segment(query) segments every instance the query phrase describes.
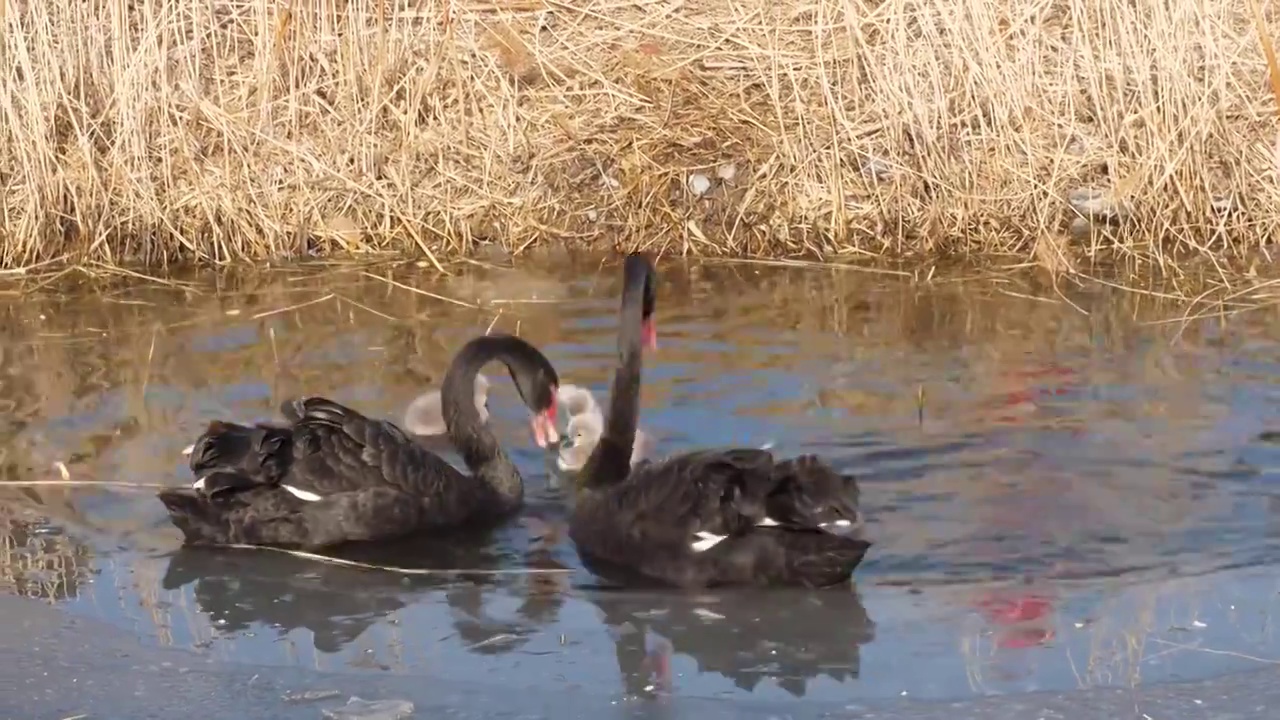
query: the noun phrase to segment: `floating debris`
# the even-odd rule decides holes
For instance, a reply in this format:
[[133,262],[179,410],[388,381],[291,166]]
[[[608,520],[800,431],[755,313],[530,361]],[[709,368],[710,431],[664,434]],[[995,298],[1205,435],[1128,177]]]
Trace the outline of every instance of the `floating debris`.
[[520,639],[518,635],[507,633],[501,633],[485,640],[475,643],[469,647],[470,651],[485,647],[502,644],[508,644]]
[[342,693],[337,690],[308,690],[300,692],[286,693],[282,696],[282,700],[289,703],[306,703],[329,699],[340,696]]
[[379,700],[371,701],[352,696],[344,706],[329,710],[322,710],[323,716],[329,720],[401,720],[412,715],[414,708],[413,702],[403,700]]
[[724,619],[725,616],[704,608],[695,608],[693,612],[703,619],[706,620],[717,620]]

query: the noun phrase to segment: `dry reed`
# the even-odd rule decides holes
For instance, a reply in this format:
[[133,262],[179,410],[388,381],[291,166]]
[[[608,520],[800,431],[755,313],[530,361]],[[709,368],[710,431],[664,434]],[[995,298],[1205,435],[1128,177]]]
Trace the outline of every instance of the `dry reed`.
[[1262,42],[1277,26],[1274,7],[1256,10],[1243,3],[1135,3],[1124,0],[820,0],[780,4],[763,0],[455,2],[451,0],[166,3],[144,0],[59,3],[2,0],[0,53],[0,267],[17,268],[55,261],[165,265],[332,253],[397,252],[438,260],[466,255],[486,241],[515,251],[542,242],[641,245],[694,255],[852,257],[990,253],[1013,254],[1060,271],[1105,252],[1167,269],[1185,256],[1234,257],[1267,245],[1280,225],[1276,118]]

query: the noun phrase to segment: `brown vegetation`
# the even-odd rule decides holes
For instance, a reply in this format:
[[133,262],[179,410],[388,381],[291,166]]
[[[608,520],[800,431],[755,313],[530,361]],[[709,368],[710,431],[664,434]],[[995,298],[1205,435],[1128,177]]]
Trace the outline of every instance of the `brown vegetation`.
[[514,249],[550,239],[578,245],[642,244],[695,255],[838,256],[935,254],[943,251],[1014,253],[1060,270],[1100,250],[1163,263],[1180,250],[1223,257],[1261,246],[1280,228],[1276,118],[1259,28],[1247,3],[1134,3],[1127,0],[811,0],[686,0],[682,2],[375,0],[173,3],[112,0],[88,3],[8,2],[0,6],[0,179],[0,265],[13,268],[56,259],[109,263],[237,260],[314,253],[407,252],[437,259],[465,254],[486,240]]

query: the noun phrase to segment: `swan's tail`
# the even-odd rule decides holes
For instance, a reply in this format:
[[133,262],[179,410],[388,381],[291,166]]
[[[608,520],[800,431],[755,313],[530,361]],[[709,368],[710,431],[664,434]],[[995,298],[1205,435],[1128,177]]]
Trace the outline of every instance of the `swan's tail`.
[[[191,447],[189,466],[197,478],[196,489],[209,485],[206,477],[214,473],[235,473],[245,476],[237,482],[269,484],[276,482],[286,471],[292,459],[293,443],[293,429],[260,424],[249,426],[214,420]],[[213,488],[206,487],[206,493],[212,494]]]
[[860,531],[865,523],[859,508],[859,492],[856,480],[852,475],[841,475],[817,456],[805,455],[776,463],[773,475],[773,488],[765,502],[766,514],[779,524],[797,527],[820,529],[828,533],[845,536]]
[[217,502],[198,491],[190,488],[174,488],[158,491],[157,496],[167,510],[171,523],[182,532],[186,544],[225,544],[231,542],[231,524],[227,516],[228,508],[224,503]]
[[805,584],[816,587],[825,587],[838,585],[848,582],[871,546],[870,542],[860,538],[833,535],[825,533],[788,533],[784,542],[789,545],[786,556],[793,575],[804,579]]

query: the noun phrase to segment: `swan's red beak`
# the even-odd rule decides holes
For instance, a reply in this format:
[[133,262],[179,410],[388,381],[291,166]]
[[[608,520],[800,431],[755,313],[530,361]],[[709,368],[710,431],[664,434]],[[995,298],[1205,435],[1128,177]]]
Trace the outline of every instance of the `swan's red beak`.
[[650,350],[657,350],[657,339],[656,326],[652,318],[647,318],[642,321],[641,333],[643,346]]
[[553,404],[550,408],[533,416],[531,420],[531,425],[536,443],[541,448],[546,448],[559,442],[560,438],[555,423],[556,406]]

